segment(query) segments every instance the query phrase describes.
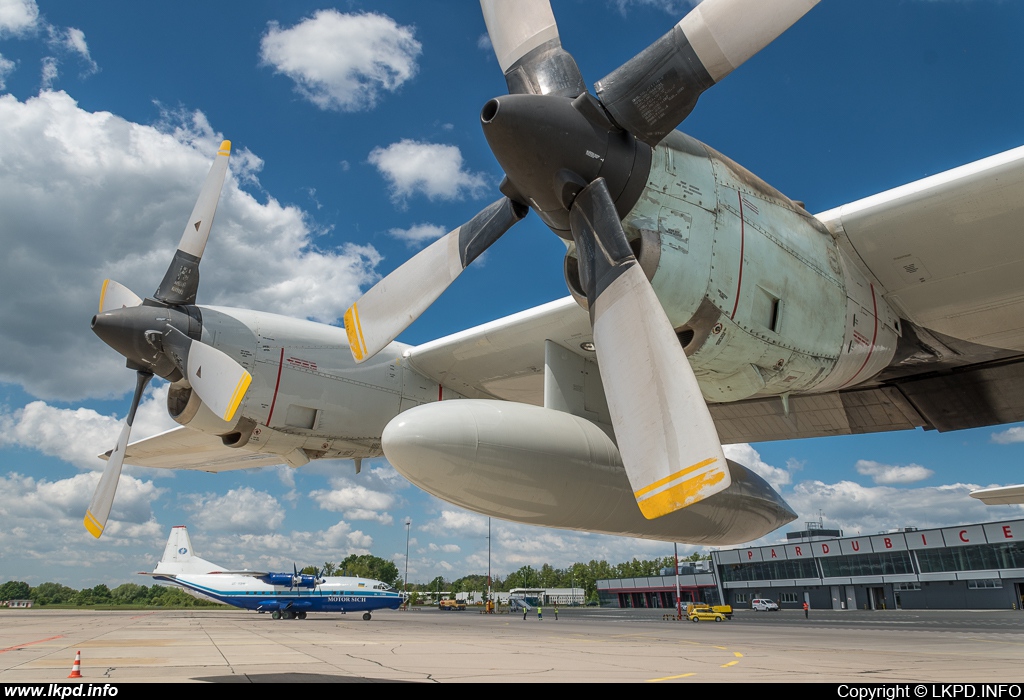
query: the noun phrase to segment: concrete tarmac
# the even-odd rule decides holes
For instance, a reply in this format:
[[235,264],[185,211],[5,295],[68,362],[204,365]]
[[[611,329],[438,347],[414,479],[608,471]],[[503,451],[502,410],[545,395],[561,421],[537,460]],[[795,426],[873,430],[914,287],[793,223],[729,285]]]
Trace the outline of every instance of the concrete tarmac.
[[943,611],[813,612],[807,621],[799,611],[772,613],[737,612],[732,621],[695,623],[664,620],[664,610],[562,609],[556,622],[553,608],[544,608],[544,620],[520,615],[484,615],[473,609],[464,612],[431,610],[377,611],[369,622],[356,615],[312,614],[305,620],[272,620],[270,615],[237,610],[124,611],[32,610],[0,612],[0,683],[67,681],[77,651],[81,651],[81,682],[287,682],[761,682],[812,682],[899,683],[954,682],[1019,683],[1024,677],[1024,611],[947,612]]

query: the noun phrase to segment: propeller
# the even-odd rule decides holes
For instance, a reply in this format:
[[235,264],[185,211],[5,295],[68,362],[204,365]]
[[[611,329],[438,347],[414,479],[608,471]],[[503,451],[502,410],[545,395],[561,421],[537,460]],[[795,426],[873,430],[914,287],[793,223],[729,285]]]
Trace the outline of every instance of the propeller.
[[172,260],[153,298],[143,300],[125,286],[112,280],[105,280],[100,293],[99,312],[92,320],[92,330],[104,341],[127,359],[127,367],[137,372],[136,389],[126,421],[115,447],[108,455],[108,461],[84,520],[85,528],[98,539],[105,527],[116,491],[134,418],[144,390],[154,375],[172,382],[186,380],[205,405],[225,421],[233,419],[251,381],[251,375],[237,362],[224,353],[200,341],[202,328],[201,313],[194,305],[199,283],[198,267],[207,242],[227,170],[231,142],[223,141]]
[[84,526],[94,537],[99,538],[103,531],[111,509],[122,468],[125,454],[136,412],[144,390],[154,375],[150,372],[139,370],[137,374],[137,382],[130,409],[117,442],[110,456],[84,518]]
[[[379,352],[431,305],[468,265],[480,255],[514,224],[526,215],[529,208],[506,197],[494,202],[469,221],[440,238],[379,282],[348,309],[344,317],[344,324],[353,355],[357,362],[361,362]],[[410,305],[395,305],[397,299],[409,300]]]
[[[774,40],[814,6],[819,0],[704,0],[660,39],[595,84],[596,97],[588,93],[576,62],[562,46],[549,0],[480,0],[486,26],[510,94],[490,100],[480,112],[484,134],[506,177],[499,189],[513,205],[527,203],[556,234],[575,243],[579,274],[593,325],[595,346],[617,443],[639,507],[651,519],[691,505],[730,486],[731,478],[714,423],[675,331],[629,245],[620,221],[641,198],[649,173],[652,149],[692,111],[700,95]],[[456,243],[462,226],[412,258],[368,291],[346,314],[345,322],[354,358],[362,362],[389,343],[431,304],[471,261]],[[522,217],[518,212],[487,229],[480,252]]]

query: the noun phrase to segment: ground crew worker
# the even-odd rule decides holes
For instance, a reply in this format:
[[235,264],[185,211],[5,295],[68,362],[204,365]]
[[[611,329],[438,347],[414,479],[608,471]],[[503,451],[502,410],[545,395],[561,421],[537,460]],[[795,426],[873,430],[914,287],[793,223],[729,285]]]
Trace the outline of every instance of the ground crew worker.
[[538,620],[542,620],[542,609],[540,605],[538,605],[537,610],[537,614]]
[[523,616],[524,622],[527,618],[528,608],[525,606],[523,606]]
[[557,604],[555,604],[554,609],[554,613],[555,619],[557,622],[558,618],[558,611]]
[[806,600],[803,604],[803,610],[805,614],[805,619],[809,618],[809,606]]

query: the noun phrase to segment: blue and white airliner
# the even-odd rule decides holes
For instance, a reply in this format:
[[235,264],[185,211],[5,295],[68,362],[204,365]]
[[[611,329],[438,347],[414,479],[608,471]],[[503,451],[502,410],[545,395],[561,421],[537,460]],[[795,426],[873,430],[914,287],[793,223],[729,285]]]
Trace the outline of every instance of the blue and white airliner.
[[194,555],[186,526],[174,526],[171,531],[162,558],[153,572],[139,572],[160,581],[165,581],[182,588],[196,597],[209,599],[240,608],[271,613],[272,619],[305,619],[308,612],[363,612],[363,620],[371,620],[371,611],[381,609],[397,609],[403,602],[403,596],[397,589],[381,581],[357,577],[321,577],[306,574],[259,571],[229,571]]

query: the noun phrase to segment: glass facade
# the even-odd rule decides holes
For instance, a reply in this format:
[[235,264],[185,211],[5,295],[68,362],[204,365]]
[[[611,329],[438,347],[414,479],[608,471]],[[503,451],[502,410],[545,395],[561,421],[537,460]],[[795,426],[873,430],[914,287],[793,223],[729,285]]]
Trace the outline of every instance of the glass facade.
[[824,558],[819,560],[822,570],[822,575],[827,578],[832,577],[873,576],[903,574],[915,574],[910,553],[906,551],[875,553]]
[[814,559],[804,559],[781,560],[722,565],[720,569],[723,581],[753,581],[806,578],[818,578],[819,574]]
[[917,557],[922,573],[1007,569],[1024,569],[1024,542],[1011,542],[1009,543],[973,545],[958,547],[950,547],[917,551]]

